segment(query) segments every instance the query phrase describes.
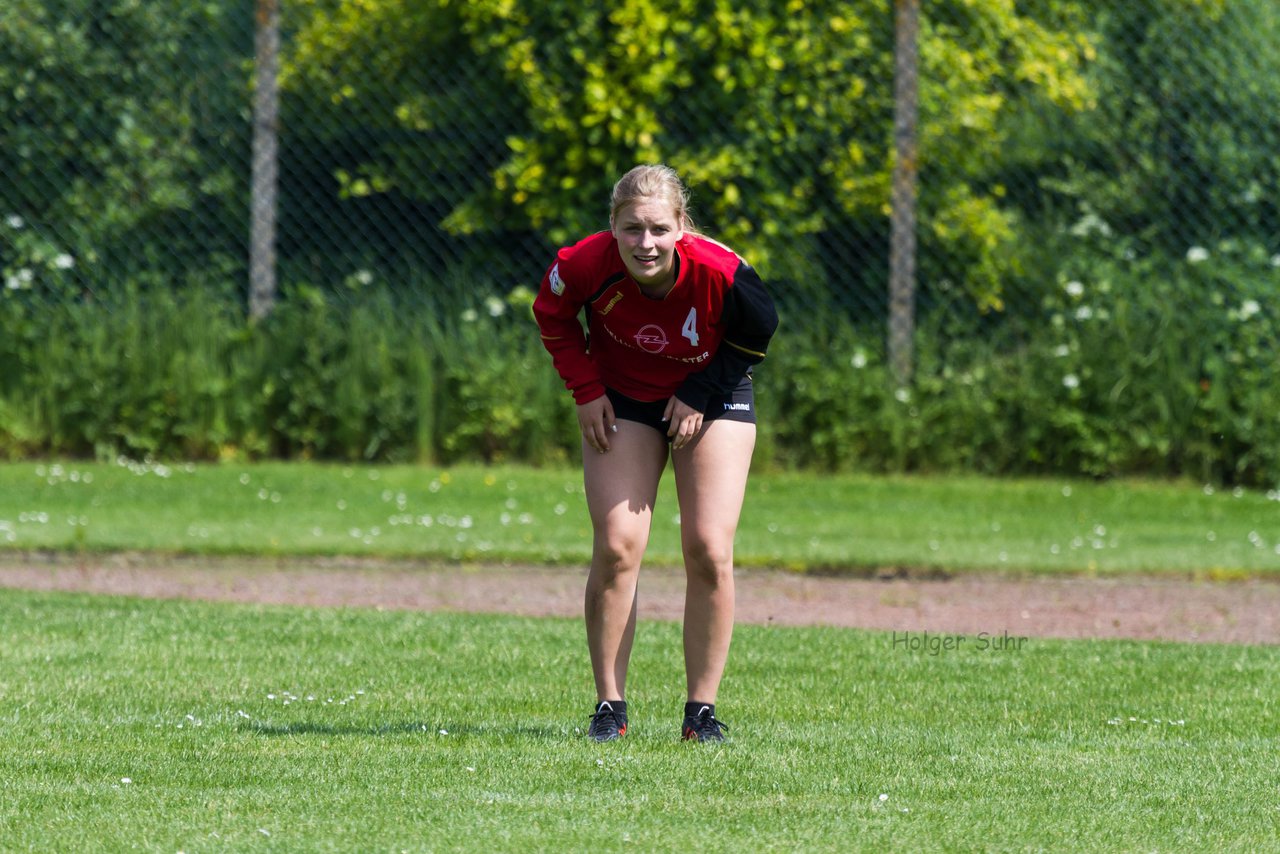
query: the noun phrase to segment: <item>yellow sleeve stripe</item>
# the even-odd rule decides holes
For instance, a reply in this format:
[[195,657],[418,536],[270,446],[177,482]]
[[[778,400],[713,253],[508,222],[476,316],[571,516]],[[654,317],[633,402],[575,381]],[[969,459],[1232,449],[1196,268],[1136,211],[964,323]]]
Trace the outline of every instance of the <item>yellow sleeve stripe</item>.
[[724,343],[744,353],[761,358],[765,358],[767,353],[752,350],[735,344],[731,341],[725,340]]

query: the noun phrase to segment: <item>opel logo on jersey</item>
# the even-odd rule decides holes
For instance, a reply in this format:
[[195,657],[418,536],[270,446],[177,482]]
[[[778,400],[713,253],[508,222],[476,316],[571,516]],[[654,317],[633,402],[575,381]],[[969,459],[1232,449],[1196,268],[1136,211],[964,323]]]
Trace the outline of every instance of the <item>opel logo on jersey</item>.
[[669,342],[665,331],[659,326],[655,324],[647,324],[635,334],[634,339],[640,348],[651,353],[660,353],[666,348]]

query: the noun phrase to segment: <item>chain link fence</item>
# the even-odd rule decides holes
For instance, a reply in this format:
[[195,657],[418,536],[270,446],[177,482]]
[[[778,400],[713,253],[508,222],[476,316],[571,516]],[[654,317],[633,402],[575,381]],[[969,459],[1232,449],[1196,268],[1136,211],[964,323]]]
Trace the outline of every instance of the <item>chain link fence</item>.
[[[791,323],[844,321],[882,330],[890,314],[892,198],[895,152],[895,38],[902,1],[728,3],[717,0],[606,3],[282,0],[278,114],[256,124],[278,144],[272,273],[281,300],[304,287],[354,301],[369,287],[385,286],[426,303],[448,305],[536,285],[556,246],[607,226],[608,186],[635,161],[665,160],[687,177],[699,225],[760,266]],[[1228,255],[1271,287],[1280,258],[1280,12],[1271,0],[979,0],[922,0],[914,34],[919,80],[912,302],[917,319],[973,328],[1042,312],[1044,293],[1087,275],[1097,261],[1150,261],[1149,273]],[[254,197],[254,0],[8,0],[0,12],[0,269],[5,299],[78,299],[131,286],[180,288],[229,283],[248,301]]]

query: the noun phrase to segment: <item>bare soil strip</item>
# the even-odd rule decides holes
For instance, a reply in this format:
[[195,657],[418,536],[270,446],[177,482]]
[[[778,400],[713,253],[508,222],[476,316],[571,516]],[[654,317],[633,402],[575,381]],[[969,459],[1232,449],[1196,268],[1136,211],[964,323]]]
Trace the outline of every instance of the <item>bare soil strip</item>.
[[[1261,644],[1280,644],[1280,583],[1259,580],[1219,582],[1151,578],[1101,579],[962,574],[946,579],[846,577],[744,569],[737,572],[737,621],[768,625],[823,625],[918,633],[1071,638],[1107,638]],[[70,591],[157,598],[332,607],[353,607],[571,617],[581,616],[584,569],[536,566],[464,566],[429,563],[323,559],[264,559],[155,556],[142,554],[86,555],[0,553],[0,588]],[[685,579],[680,570],[644,568],[640,583],[641,619],[681,620]]]

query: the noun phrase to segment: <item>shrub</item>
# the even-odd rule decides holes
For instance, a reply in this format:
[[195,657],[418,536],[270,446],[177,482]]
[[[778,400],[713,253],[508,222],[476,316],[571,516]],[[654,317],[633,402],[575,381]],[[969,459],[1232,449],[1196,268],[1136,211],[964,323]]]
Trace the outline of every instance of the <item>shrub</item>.
[[1083,251],[1048,290],[1038,311],[957,328],[934,317],[922,324],[917,339],[917,373],[911,388],[894,388],[875,332],[847,324],[817,331],[786,328],[758,375],[764,419],[778,422],[769,429],[770,458],[779,464],[824,470],[917,471],[968,471],[992,474],[1145,475],[1273,487],[1280,481],[1280,377],[1273,367],[1280,348],[1280,319],[1268,297],[1280,283],[1280,259],[1230,241],[1170,263],[1119,244],[1111,254]]
[[[756,376],[761,415],[757,464],[827,471],[964,471],[990,474],[1153,475],[1272,487],[1280,482],[1280,378],[1273,368],[1280,341],[1280,320],[1266,297],[1280,282],[1280,262],[1226,242],[1173,264],[1128,253],[1083,255],[1052,284],[1039,310],[962,327],[928,318],[917,334],[917,378],[909,388],[894,388],[876,334],[831,313],[804,323],[787,319]],[[135,287],[102,298],[36,305],[27,294],[0,296],[0,455],[118,455],[200,459],[275,457],[291,459],[565,462],[580,453],[572,402],[543,351],[529,312],[530,292],[438,300],[376,284],[339,295],[295,286],[265,323],[249,325],[238,297],[213,285],[150,291]],[[437,288],[429,292],[484,294],[475,288]]]

